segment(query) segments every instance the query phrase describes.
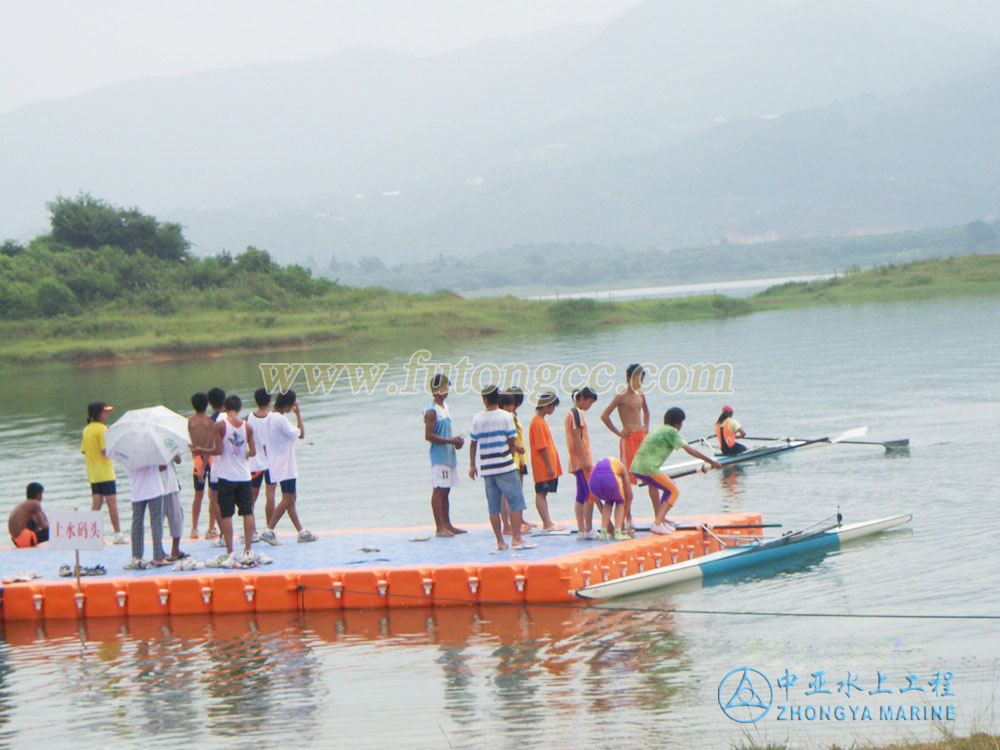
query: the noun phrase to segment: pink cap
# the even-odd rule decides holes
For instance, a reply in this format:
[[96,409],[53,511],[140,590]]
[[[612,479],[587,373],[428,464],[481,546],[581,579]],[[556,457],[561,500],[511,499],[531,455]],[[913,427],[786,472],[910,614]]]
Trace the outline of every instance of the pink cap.
[[731,405],[725,404],[722,408],[722,412],[724,412],[733,413],[734,411],[733,407]]

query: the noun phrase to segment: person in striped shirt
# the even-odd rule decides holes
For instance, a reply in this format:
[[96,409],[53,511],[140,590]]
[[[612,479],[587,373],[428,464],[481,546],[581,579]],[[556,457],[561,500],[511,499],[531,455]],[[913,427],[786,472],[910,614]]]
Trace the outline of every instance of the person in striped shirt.
[[[526,504],[517,469],[512,453],[516,446],[516,431],[511,413],[499,409],[500,391],[496,385],[490,385],[482,391],[484,410],[473,419],[470,435],[470,460],[469,477],[474,480],[479,475],[483,477],[490,520],[496,539],[498,550],[506,550],[508,546],[503,537],[501,521],[502,498],[506,497],[509,503],[512,539],[511,546],[515,549],[529,549],[535,546],[522,540],[522,515]],[[476,461],[477,453],[479,457],[479,467],[477,471]]]

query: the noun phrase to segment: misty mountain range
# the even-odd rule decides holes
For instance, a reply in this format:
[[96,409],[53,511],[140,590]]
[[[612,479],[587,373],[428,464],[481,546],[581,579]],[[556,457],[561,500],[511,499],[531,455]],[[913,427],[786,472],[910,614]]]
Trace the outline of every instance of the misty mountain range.
[[197,252],[238,251],[250,243],[267,249],[281,262],[377,256],[389,262],[446,255],[468,255],[516,244],[589,242],[628,248],[671,247],[729,239],[859,233],[961,223],[1000,214],[1000,46],[996,39],[953,33],[858,0],[824,0],[788,7],[759,0],[647,0],[602,27],[569,27],[425,57],[368,49],[349,50],[319,61],[254,65],[165,79],[142,79],[99,89],[77,97],[31,105],[0,116],[0,238],[31,236],[45,229],[44,202],[81,191],[182,223]]

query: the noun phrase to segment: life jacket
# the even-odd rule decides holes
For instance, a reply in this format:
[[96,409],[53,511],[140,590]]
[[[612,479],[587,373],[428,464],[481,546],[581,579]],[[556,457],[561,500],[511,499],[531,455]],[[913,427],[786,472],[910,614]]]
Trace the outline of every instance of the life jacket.
[[721,424],[717,423],[715,427],[716,434],[720,447],[725,447],[732,448],[736,443],[736,434],[731,428],[732,417],[724,420]]

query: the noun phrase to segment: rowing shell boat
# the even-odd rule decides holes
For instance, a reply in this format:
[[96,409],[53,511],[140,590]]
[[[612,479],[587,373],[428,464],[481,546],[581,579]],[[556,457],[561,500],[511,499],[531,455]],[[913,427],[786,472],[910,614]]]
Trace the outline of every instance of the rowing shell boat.
[[[779,443],[763,446],[730,456],[715,455],[716,460],[725,467],[758,459],[809,446],[825,444],[835,444],[863,436],[867,433],[868,427],[858,427],[835,436],[831,436],[813,439],[786,439]],[[662,466],[661,471],[671,478],[677,478],[706,471],[711,467],[699,459]]]
[[790,532],[772,541],[754,541],[746,545],[729,547],[716,552],[663,567],[584,587],[576,591],[577,596],[588,599],[604,599],[642,592],[686,581],[724,575],[743,568],[764,564],[795,555],[836,550],[845,542],[867,536],[908,523],[912,517],[910,513],[846,525],[837,525],[815,531]]

